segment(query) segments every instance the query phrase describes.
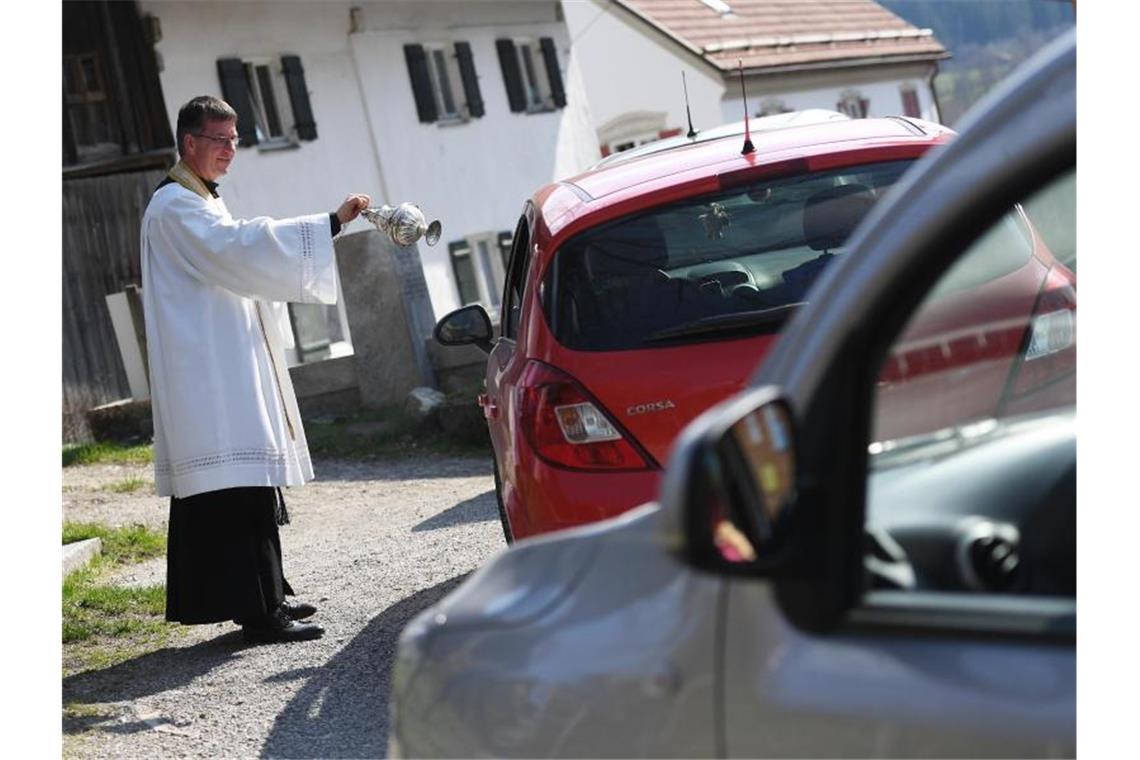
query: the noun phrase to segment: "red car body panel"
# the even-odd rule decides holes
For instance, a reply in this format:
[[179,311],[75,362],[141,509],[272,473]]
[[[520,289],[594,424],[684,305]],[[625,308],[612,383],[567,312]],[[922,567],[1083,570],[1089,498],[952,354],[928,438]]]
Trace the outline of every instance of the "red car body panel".
[[[903,159],[916,159],[954,134],[940,125],[901,119],[871,119],[829,123],[754,135],[755,153],[740,155],[741,139],[727,138],[661,152],[619,163],[541,188],[527,205],[530,262],[522,296],[518,336],[499,340],[488,358],[485,395],[481,400],[490,430],[504,509],[515,539],[613,516],[655,497],[662,468],[680,430],[704,410],[740,390],[779,336],[762,335],[622,351],[575,351],[558,343],[547,324],[540,300],[539,285],[558,248],[572,236],[603,223],[676,201],[759,179]],[[647,460],[642,470],[586,471],[553,464],[537,454],[521,425],[519,381],[527,364],[536,360],[571,376]],[[922,342],[965,327],[959,325],[962,299],[968,299],[971,309],[987,303],[978,322],[1019,314],[1024,325],[1053,257],[1040,245],[1028,264],[1000,280],[945,301],[940,310],[904,338],[921,348]],[[924,404],[937,380],[918,377],[912,365],[910,376],[884,377],[884,389],[898,402],[890,416],[879,420],[884,429],[902,435],[946,416]],[[1016,352],[1002,351],[963,388],[957,403],[980,409],[1002,395]]]

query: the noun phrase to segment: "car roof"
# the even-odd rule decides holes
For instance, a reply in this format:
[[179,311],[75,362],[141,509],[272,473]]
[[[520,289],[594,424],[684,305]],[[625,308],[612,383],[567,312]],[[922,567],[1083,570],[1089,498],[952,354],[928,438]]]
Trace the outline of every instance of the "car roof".
[[727,136],[691,141],[684,139],[678,144],[607,165],[599,165],[583,173],[544,187],[535,193],[533,200],[552,235],[569,223],[613,206],[684,184],[740,169],[796,159],[865,150],[888,149],[899,146],[927,146],[946,140],[954,131],[941,125],[912,118],[886,117],[867,119],[821,119],[813,123],[751,132],[751,139],[756,151],[742,156],[743,136],[735,131],[737,125],[726,125]]
[[[620,152],[609,155],[589,168],[593,170],[625,162],[632,159],[682,146],[708,141],[724,137],[744,134],[746,122],[744,120],[694,132],[692,136],[680,135],[657,140]],[[831,121],[848,121],[850,117],[840,112],[823,109],[807,109],[760,117],[750,120],[750,132],[756,133]]]

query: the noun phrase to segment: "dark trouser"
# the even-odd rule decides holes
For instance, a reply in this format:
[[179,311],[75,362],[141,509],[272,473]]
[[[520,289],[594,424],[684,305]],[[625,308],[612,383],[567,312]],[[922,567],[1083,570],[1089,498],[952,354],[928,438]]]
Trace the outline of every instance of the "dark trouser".
[[239,623],[257,622],[278,607],[292,591],[283,575],[277,516],[281,505],[278,489],[271,487],[241,487],[203,493],[182,499],[171,497],[167,555],[166,620],[188,624],[199,624],[232,620]]

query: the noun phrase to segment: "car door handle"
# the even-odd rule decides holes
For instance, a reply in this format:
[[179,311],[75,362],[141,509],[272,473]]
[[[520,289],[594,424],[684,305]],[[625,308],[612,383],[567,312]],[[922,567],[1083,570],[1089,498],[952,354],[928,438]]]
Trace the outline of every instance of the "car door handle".
[[499,410],[498,406],[492,398],[487,394],[480,394],[478,397],[478,404],[483,410],[485,418],[491,420],[497,419],[499,415]]

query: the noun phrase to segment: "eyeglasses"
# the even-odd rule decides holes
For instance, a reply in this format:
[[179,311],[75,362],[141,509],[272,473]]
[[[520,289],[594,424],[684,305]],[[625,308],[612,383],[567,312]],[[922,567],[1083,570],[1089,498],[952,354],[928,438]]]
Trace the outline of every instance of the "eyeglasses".
[[228,145],[235,150],[239,143],[240,137],[228,137],[207,135],[202,133],[190,133],[196,136],[208,140],[220,145]]

